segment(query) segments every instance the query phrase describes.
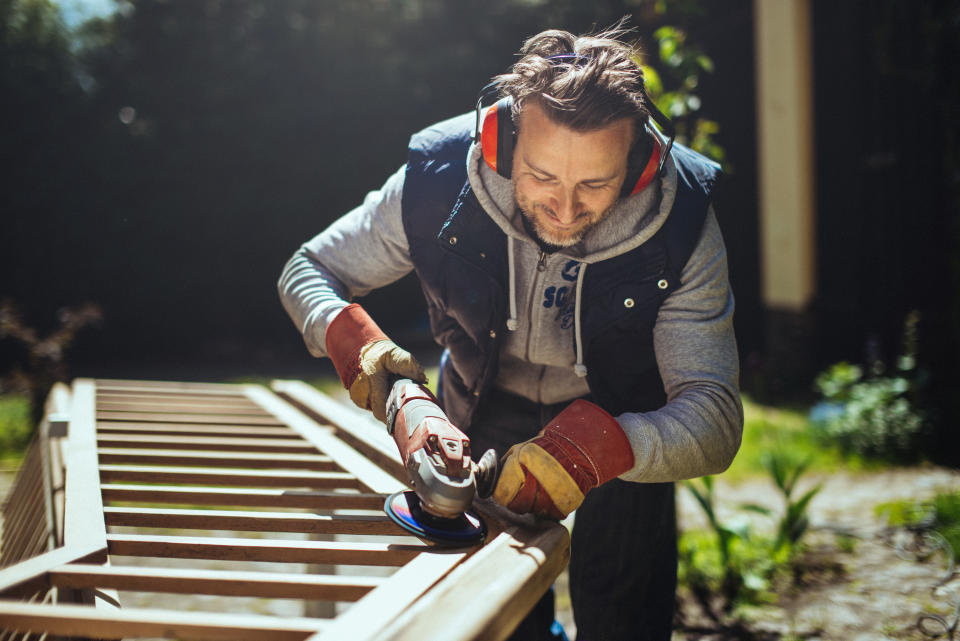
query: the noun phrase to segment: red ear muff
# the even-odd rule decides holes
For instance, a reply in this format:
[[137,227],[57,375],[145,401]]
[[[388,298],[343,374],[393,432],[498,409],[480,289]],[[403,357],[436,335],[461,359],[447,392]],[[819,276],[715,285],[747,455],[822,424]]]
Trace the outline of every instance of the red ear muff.
[[662,154],[660,139],[653,135],[654,142],[650,157],[633,188],[628,194],[631,195],[638,193],[646,187],[657,176]]
[[506,178],[511,178],[514,140],[514,130],[512,116],[512,98],[506,96],[489,107],[484,116],[480,137],[481,151],[486,164],[500,175]]

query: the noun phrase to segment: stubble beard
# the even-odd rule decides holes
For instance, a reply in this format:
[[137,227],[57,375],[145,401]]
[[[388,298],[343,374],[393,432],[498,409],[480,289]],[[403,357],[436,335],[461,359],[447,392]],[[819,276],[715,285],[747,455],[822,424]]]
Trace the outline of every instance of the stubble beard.
[[557,234],[538,221],[540,216],[554,216],[555,212],[541,203],[531,202],[515,190],[515,204],[523,217],[524,227],[544,250],[550,253],[566,248],[574,246],[581,242],[588,232],[607,217],[613,206],[598,215],[591,211],[580,213],[580,218],[584,221],[581,227],[567,234]]

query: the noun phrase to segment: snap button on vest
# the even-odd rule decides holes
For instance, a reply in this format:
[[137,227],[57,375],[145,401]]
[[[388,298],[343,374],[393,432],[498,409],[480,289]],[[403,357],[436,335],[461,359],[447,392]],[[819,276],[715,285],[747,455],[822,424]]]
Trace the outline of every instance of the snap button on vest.
[[657,285],[659,289],[663,290],[668,288],[669,284],[667,280],[663,279],[662,279],[658,281]]
[[490,330],[489,335],[491,339],[495,339],[496,337],[496,331],[494,330]]
[[448,242],[449,242],[450,245],[456,245],[457,243],[457,237],[453,236],[451,237],[450,237]]
[[623,302],[624,307],[629,308],[633,308],[635,304],[635,301],[631,298],[626,298]]

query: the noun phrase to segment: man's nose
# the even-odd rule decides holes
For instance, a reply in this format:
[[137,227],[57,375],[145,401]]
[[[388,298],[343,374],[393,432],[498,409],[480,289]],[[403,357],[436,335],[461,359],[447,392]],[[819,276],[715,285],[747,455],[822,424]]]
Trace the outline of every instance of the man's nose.
[[558,221],[564,224],[568,224],[574,221],[576,217],[577,204],[574,192],[563,189],[558,189],[554,196],[555,202],[556,203],[554,208]]

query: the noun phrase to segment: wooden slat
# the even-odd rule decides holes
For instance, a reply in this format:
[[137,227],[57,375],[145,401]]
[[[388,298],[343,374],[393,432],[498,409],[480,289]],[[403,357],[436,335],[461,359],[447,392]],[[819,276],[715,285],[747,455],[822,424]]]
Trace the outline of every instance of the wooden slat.
[[232,438],[228,436],[187,436],[160,434],[100,434],[96,441],[102,447],[133,447],[147,449],[212,450],[219,452],[274,452],[307,453],[316,454],[316,448],[305,441],[285,438]]
[[108,391],[98,388],[97,402],[145,402],[158,403],[162,402],[185,403],[201,403],[206,407],[251,407],[249,400],[245,397],[236,393],[235,388],[230,395],[219,395],[207,393],[195,393],[189,394],[173,392],[154,391],[148,392]]
[[321,425],[264,388],[256,386],[246,386],[245,390],[249,398],[269,411],[299,433],[305,439],[322,452],[334,458],[342,468],[355,475],[370,491],[380,493],[391,493],[406,489],[406,486],[337,437],[332,428]]
[[316,453],[316,448],[303,440],[281,439],[268,439],[237,437],[208,437],[169,435],[149,435],[111,434],[101,433],[98,438],[99,447],[127,447],[181,449],[206,449],[222,451],[247,451],[305,453]]
[[97,421],[128,421],[190,423],[216,424],[227,425],[283,425],[281,422],[270,416],[232,416],[189,413],[164,414],[144,412],[111,412],[107,411],[102,412],[97,411],[96,415]]
[[237,384],[225,383],[189,382],[113,379],[96,379],[97,389],[106,392],[121,392],[143,394],[153,393],[216,396],[234,397],[244,395]]
[[287,598],[334,601],[356,601],[386,581],[386,577],[362,577],[197,569],[120,566],[105,566],[76,564],[52,569],[49,574],[50,584],[57,587],[78,589],[98,587],[118,590],[274,598]]
[[330,423],[337,429],[337,434],[353,447],[403,483],[407,482],[408,476],[396,445],[383,424],[378,421],[368,412],[356,411],[337,402],[302,381],[290,380],[273,380],[270,388],[313,418]]
[[133,637],[154,637],[194,639],[204,641],[300,641],[325,626],[323,620],[285,617],[277,617],[232,613],[189,612],[143,609],[126,609],[106,612],[85,606],[33,604],[0,601],[0,616],[8,630],[39,631],[60,635],[101,639],[119,639]]
[[231,486],[311,488],[318,489],[333,489],[338,488],[363,489],[363,485],[351,474],[340,472],[326,472],[283,470],[272,470],[268,472],[259,472],[254,470],[210,469],[183,467],[141,466],[133,467],[113,465],[101,465],[100,472],[102,481],[111,483],[124,482],[203,484]]
[[[412,544],[276,540],[267,540],[232,538],[216,538],[109,534],[108,539],[109,550],[111,555],[244,561],[393,566],[404,565],[421,553],[433,549],[423,544]],[[444,554],[448,551],[433,551],[432,554]]]
[[102,422],[97,426],[99,434],[125,433],[136,434],[164,434],[190,436],[205,436],[209,437],[218,436],[235,437],[300,439],[299,434],[285,426],[276,427],[268,426],[231,426],[200,424],[127,423],[123,422]]
[[107,525],[131,527],[273,532],[324,534],[381,535],[404,536],[408,534],[385,515],[328,515],[304,513],[286,513],[177,509],[106,507],[104,511]]
[[[472,550],[461,550],[443,555],[437,554],[422,554],[395,573],[388,582],[373,591],[344,613],[337,617],[325,631],[311,637],[311,641],[338,641],[342,639],[355,639],[360,634],[384,627],[419,599],[434,585],[468,556]],[[473,607],[473,601],[468,599],[466,607]],[[443,637],[425,636],[424,639],[438,639]],[[465,639],[460,636],[452,636],[448,639]],[[457,609],[465,609],[464,603]]]
[[240,467],[260,469],[302,469],[318,471],[335,471],[340,469],[330,457],[324,455],[312,454],[232,452],[161,449],[99,448],[99,458],[102,464],[115,464],[178,465],[182,466],[201,465],[207,467]]
[[252,405],[220,405],[212,406],[199,399],[193,402],[167,400],[156,402],[148,402],[144,400],[118,401],[105,401],[98,397],[97,404],[98,412],[144,412],[154,414],[191,414],[218,415],[225,417],[270,416],[261,409]]
[[30,443],[13,485],[3,505],[2,541],[0,541],[0,566],[6,566],[32,556],[38,547],[49,548],[49,526],[47,513],[48,499],[44,477],[43,450],[45,446],[39,435],[35,435]]
[[[76,379],[73,385],[68,433],[65,445],[65,516],[64,539],[67,546],[80,549],[105,549],[107,544],[100,487],[94,418],[95,406],[95,389],[93,381],[86,379]],[[98,561],[105,562],[106,556]]]
[[8,598],[11,594],[30,593],[39,588],[49,586],[48,573],[51,569],[70,563],[104,556],[105,549],[97,548],[84,548],[83,547],[60,548],[47,552],[0,570],[0,595]]
[[383,510],[385,495],[347,492],[327,492],[304,490],[218,488],[202,487],[125,485],[121,484],[106,484],[102,486],[103,501],[114,502],[165,503],[187,505],[289,508],[320,510],[349,509],[372,510]]

